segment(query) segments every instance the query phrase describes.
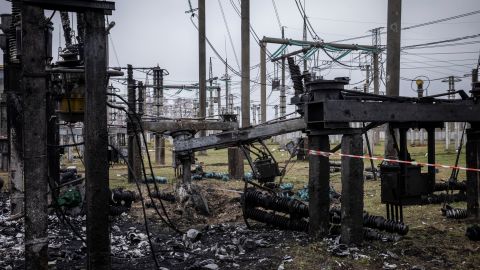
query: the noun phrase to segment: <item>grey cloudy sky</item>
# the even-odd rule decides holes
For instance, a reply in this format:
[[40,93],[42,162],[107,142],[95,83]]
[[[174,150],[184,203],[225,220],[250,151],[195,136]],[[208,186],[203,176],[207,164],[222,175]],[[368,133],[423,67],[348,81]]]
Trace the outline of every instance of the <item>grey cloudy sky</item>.
[[[187,0],[118,0],[113,15],[108,19],[115,21],[116,25],[110,33],[118,58],[110,50],[110,66],[132,64],[136,66],[153,66],[158,64],[169,71],[170,75],[165,78],[166,83],[190,83],[198,80],[198,37],[197,32],[185,11],[189,9]],[[370,29],[387,25],[387,0],[339,0],[335,1],[315,0],[305,0],[306,9],[312,25],[320,37],[326,41],[333,41],[368,34]],[[421,75],[434,79],[451,75],[462,76],[470,72],[475,65],[479,56],[480,38],[459,41],[455,43],[478,41],[472,44],[423,49],[408,50],[402,53],[402,64],[401,77],[412,78]],[[480,2],[476,0],[404,0],[402,11],[402,26],[407,26],[465,13],[480,9]],[[404,31],[402,33],[402,45],[418,44],[477,34],[479,33],[480,14],[459,19]],[[207,36],[222,56],[227,57],[230,65],[239,71],[228,37],[226,28],[221,14],[218,0],[206,0],[206,19]],[[251,0],[251,24],[258,35],[277,37],[281,35],[273,5],[271,0]],[[286,38],[302,39],[302,19],[293,0],[275,0],[281,24],[286,27]],[[240,18],[234,9],[234,5],[240,6],[238,0],[220,0],[223,7],[238,58],[240,59]],[[321,74],[328,78],[343,76],[351,77],[351,83],[365,79],[365,72],[359,69],[351,70],[335,64],[332,69],[322,71]],[[214,76],[222,77],[225,67],[207,45],[207,57],[213,57],[213,70]],[[259,46],[251,37],[251,62],[252,66],[259,62]],[[437,80],[430,85],[429,95],[447,90],[447,84]],[[401,81],[401,95],[414,95],[409,81]],[[359,65],[358,59],[351,61],[357,57],[359,53],[353,53],[341,59],[350,65]],[[55,24],[54,47],[58,47],[59,14],[54,17]],[[470,78],[465,78],[457,84],[457,89],[470,89]],[[252,83],[252,100],[259,101],[259,87]],[[273,92],[267,102],[271,105],[278,104],[278,92]],[[9,12],[9,2],[0,0],[1,13]],[[239,95],[239,77],[233,77],[234,94]],[[347,42],[370,45],[371,37]],[[251,78],[257,81],[258,69],[252,69]],[[279,46],[270,44],[268,48],[273,53]],[[320,60],[329,60],[327,56],[320,52]],[[268,64],[268,72],[273,72],[273,64]],[[274,116],[272,107],[268,114],[269,119]],[[145,78],[145,74],[137,73],[136,78]],[[382,44],[386,45],[386,35],[382,35]],[[194,96],[194,93],[182,93],[183,96]],[[192,0],[193,7],[197,7],[197,0]],[[367,59],[363,56],[359,58],[363,62]]]

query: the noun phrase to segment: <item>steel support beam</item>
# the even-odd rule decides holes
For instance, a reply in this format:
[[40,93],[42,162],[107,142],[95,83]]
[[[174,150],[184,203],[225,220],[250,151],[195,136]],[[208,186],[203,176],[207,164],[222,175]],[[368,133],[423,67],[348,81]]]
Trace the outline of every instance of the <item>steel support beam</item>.
[[233,146],[237,146],[242,143],[255,141],[259,139],[265,139],[274,136],[302,130],[306,129],[306,124],[302,118],[296,118],[283,121],[279,121],[271,124],[230,131],[220,133],[202,138],[193,138],[186,140],[174,140],[175,152],[196,151],[218,148],[223,148]]
[[87,237],[87,269],[111,269],[109,210],[109,185],[108,142],[106,94],[107,78],[107,53],[106,49],[107,41],[107,36],[105,28],[104,12],[85,11],[86,29],[84,52],[85,52],[85,96],[86,100],[85,109],[85,151],[87,223],[86,229]]
[[207,121],[187,120],[182,120],[178,121],[174,120],[163,120],[160,122],[142,122],[144,130],[151,131],[158,133],[170,132],[186,130],[192,130],[196,131],[201,130],[229,130],[233,129],[238,128],[238,123],[234,122]]
[[317,105],[323,109],[317,110],[315,115],[309,114],[309,120],[313,121],[337,123],[358,122],[388,122],[392,123],[397,122],[480,122],[480,106],[472,100],[459,100],[454,102],[446,103],[439,102],[435,103],[386,102],[365,102],[350,100],[329,100]]
[[[347,44],[331,43],[327,43],[320,41],[309,41],[297,40],[280,38],[266,37],[262,37],[264,38],[260,41],[267,43],[292,45],[297,44],[310,45],[311,47],[315,47],[322,48],[326,46],[341,49],[355,50],[370,49],[377,49],[373,46],[367,45]],[[303,52],[303,48],[302,50],[297,52]]]

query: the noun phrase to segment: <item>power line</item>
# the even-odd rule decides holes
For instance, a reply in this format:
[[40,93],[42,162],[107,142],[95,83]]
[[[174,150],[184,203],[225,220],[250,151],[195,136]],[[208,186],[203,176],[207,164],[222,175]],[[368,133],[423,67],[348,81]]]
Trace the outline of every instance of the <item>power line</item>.
[[416,53],[408,53],[411,55],[448,55],[465,54],[478,54],[478,52],[474,51],[465,51],[461,52],[434,52]]
[[279,26],[280,30],[281,32],[282,30],[282,25],[280,19],[280,18],[277,7],[275,1],[276,0],[272,0],[272,2],[276,16],[277,22]]
[[[401,28],[401,30],[408,30],[416,28],[434,24],[447,21],[461,18],[473,15],[478,14],[480,13],[480,9],[475,11],[471,12],[453,16],[423,23]],[[341,42],[354,40],[364,38],[370,37],[372,35],[361,35],[363,36],[359,36],[340,40],[339,40],[333,42]],[[387,32],[383,31],[379,33],[382,34],[387,34],[385,33]]]
[[226,19],[223,7],[220,0],[218,0],[218,2],[221,12],[224,22],[227,32],[232,49],[234,53],[234,56],[238,67],[240,70],[240,66],[237,54],[231,35],[230,30],[228,26],[228,23]]
[[427,46],[440,44],[454,42],[462,40],[476,38],[480,37],[480,34],[473,34],[475,35],[471,35],[450,39],[438,41],[425,43],[412,45],[404,46],[402,48],[403,50],[408,49],[412,49],[418,47],[425,47]]

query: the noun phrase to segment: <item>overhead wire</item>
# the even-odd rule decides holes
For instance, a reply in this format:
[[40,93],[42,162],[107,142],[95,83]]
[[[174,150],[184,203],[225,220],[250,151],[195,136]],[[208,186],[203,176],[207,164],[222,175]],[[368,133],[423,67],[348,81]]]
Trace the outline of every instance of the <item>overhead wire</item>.
[[221,3],[221,0],[218,0],[218,2],[221,12],[222,16],[227,32],[232,50],[233,50],[234,55],[239,71],[241,68],[237,54],[232,38],[228,24],[228,22],[227,22],[223,7]]
[[[478,14],[480,13],[480,10],[475,10],[477,11],[474,11],[449,17],[431,21],[426,22],[406,27],[401,28],[401,30],[408,30],[416,28],[434,24],[451,20],[453,20],[473,15]],[[334,41],[335,42],[341,42],[348,41],[365,38],[370,37],[371,37],[370,33],[369,35],[365,35]],[[386,32],[381,30],[380,34],[386,34]]]
[[[147,182],[146,185],[149,196],[152,200],[152,204],[155,210],[161,219],[165,224],[178,233],[182,233],[171,221],[163,204],[162,200],[159,200],[163,211],[165,215],[166,221],[163,217],[158,210],[154,201],[153,200],[149,184]],[[140,129],[140,132],[143,138],[144,146],[148,149],[147,141],[145,137],[143,126],[139,117],[138,114],[133,111],[133,116],[123,107],[114,105],[109,103],[107,103],[108,106],[114,108],[124,111],[132,123],[135,123],[134,119],[136,120],[137,124]],[[152,179],[155,179],[155,176],[152,165],[149,153],[147,149],[146,153],[149,166],[150,172]],[[120,98],[127,106],[127,107],[131,109],[129,104],[124,98],[117,94],[113,93],[107,93],[107,95],[111,95]],[[145,179],[147,178],[145,167],[143,160],[141,152],[140,154],[142,161],[142,168]],[[135,135],[136,142],[140,152],[141,150],[141,143],[139,137]],[[156,192],[160,191],[156,182],[157,181],[153,181],[154,187]]]

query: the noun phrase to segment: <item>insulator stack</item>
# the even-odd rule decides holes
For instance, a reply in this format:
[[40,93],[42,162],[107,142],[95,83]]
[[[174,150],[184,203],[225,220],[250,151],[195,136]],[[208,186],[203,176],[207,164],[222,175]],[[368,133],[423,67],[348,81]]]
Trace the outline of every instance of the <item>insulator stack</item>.
[[302,219],[290,219],[287,217],[267,212],[259,209],[251,208],[247,208],[244,213],[245,217],[254,220],[274,226],[283,229],[299,231],[308,231],[309,223]]
[[312,74],[310,72],[306,71],[304,71],[303,76],[304,82],[307,83],[312,81]]
[[393,220],[390,220],[380,216],[371,215],[365,212],[363,218],[363,223],[364,227],[373,228],[378,229],[382,231],[386,231],[392,233],[397,233],[401,235],[405,235],[409,232],[409,227],[402,222]]
[[244,195],[244,200],[245,204],[248,208],[255,207],[261,207],[266,209],[294,215],[301,217],[308,217],[309,215],[308,206],[301,202],[297,200],[286,197],[281,197],[272,195],[259,191],[252,189],[248,189]]
[[175,195],[171,193],[163,192],[159,192],[155,191],[151,193],[151,197],[170,202],[175,202],[176,200]]
[[480,241],[480,227],[478,224],[474,224],[474,225],[468,227],[466,231],[466,235],[470,240],[475,241]]
[[464,219],[468,217],[468,213],[466,209],[454,208],[452,208],[445,211],[445,215],[447,218],[454,219]]
[[20,1],[12,1],[12,21],[10,30],[7,34],[9,39],[8,50],[9,50],[10,62],[14,63],[18,63],[19,62],[18,53],[22,53],[20,51],[21,48],[17,48],[20,44],[21,40],[16,40],[20,38],[21,37],[17,35],[16,26],[19,26],[21,23],[21,5],[22,5]]
[[434,191],[440,191],[455,190],[466,191],[466,182],[454,182],[446,181],[448,182],[436,183],[435,182]]
[[425,204],[438,204],[446,202],[448,203],[466,201],[466,193],[462,192],[454,194],[447,194],[443,193],[437,194],[432,194],[422,198],[422,203]]
[[384,234],[377,231],[373,229],[368,228],[364,228],[364,238],[367,240],[376,240],[381,241],[396,242],[400,240],[401,238],[400,236],[396,235]]
[[295,91],[295,95],[299,95],[303,93],[304,89],[302,79],[302,75],[299,67],[295,62],[295,61],[293,57],[288,57],[288,64],[291,76],[291,79],[293,83],[293,87]]

